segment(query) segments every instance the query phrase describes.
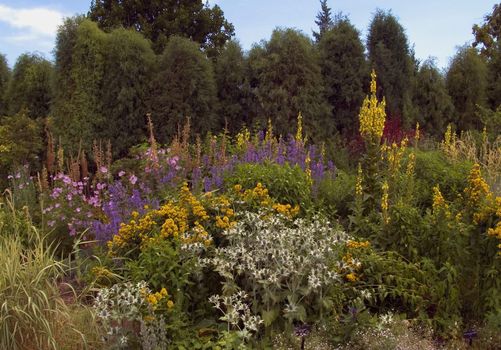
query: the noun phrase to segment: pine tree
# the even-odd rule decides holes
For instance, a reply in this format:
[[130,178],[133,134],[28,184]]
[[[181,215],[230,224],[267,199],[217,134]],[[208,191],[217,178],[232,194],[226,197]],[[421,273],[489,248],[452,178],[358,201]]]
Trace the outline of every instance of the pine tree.
[[364,82],[368,80],[368,71],[364,51],[364,47],[361,41],[359,33],[346,17],[339,16],[331,29],[325,32],[318,45],[320,53],[320,61],[327,98],[332,108],[333,119],[338,130],[346,132],[354,132],[357,127],[357,120],[360,107],[364,97]]
[[327,0],[320,0],[321,10],[317,15],[317,19],[315,22],[319,28],[318,32],[313,31],[313,35],[316,41],[319,42],[326,31],[328,31],[333,25],[333,21],[331,15],[331,10],[327,4]]

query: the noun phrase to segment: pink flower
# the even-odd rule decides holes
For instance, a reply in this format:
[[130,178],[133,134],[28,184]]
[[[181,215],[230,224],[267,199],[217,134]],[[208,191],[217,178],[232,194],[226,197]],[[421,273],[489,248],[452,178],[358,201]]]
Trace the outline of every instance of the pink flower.
[[106,167],[102,166],[100,168],[100,172],[104,174],[105,174],[109,171],[108,170]]
[[133,185],[135,185],[138,179],[134,174],[130,176],[129,179],[130,183]]
[[119,170],[118,176],[121,177],[125,175],[125,171],[121,170],[120,172]]

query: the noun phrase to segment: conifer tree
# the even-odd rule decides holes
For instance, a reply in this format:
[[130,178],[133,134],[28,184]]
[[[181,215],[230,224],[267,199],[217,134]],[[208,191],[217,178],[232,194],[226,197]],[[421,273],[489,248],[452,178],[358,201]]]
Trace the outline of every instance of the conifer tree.
[[329,30],[333,25],[333,21],[331,15],[331,10],[327,4],[327,0],[320,0],[321,9],[316,18],[315,22],[319,28],[318,32],[313,31],[313,35],[316,41],[319,42],[325,32]]
[[375,14],[370,24],[367,43],[370,65],[377,72],[378,82],[378,96],[384,95],[386,98],[389,117],[399,117],[403,119],[404,125],[409,126],[411,117],[411,104],[413,68],[413,63],[409,46],[408,41],[403,28],[399,23],[394,15],[389,12],[378,10]]
[[454,121],[460,130],[466,130],[474,128],[479,129],[483,127],[481,120],[477,115],[478,106],[485,107],[487,102],[487,67],[485,61],[474,48],[463,46],[456,54],[453,58],[446,76],[446,85],[455,108]]
[[4,55],[0,54],[0,117],[1,117],[7,114],[7,108],[6,101],[7,103],[6,97],[8,84],[10,76],[10,71],[8,66],[7,61]]
[[445,80],[441,73],[437,69],[433,60],[426,60],[420,67],[416,77],[416,82],[413,100],[415,106],[417,110],[417,120],[425,132],[437,136],[442,136],[448,123],[450,122],[453,115],[454,108],[452,102],[445,85]]
[[368,81],[368,71],[364,53],[364,47],[361,41],[359,33],[346,17],[338,16],[336,21],[331,29],[325,32],[319,43],[320,61],[324,83],[325,83],[326,95],[332,109],[333,119],[339,131],[354,132],[357,127],[357,121],[359,109],[364,97],[364,81]]
[[152,118],[155,126],[156,134],[161,142],[167,142],[185,122],[189,117],[193,132],[203,135],[208,131],[221,124],[214,112],[217,106],[216,87],[212,63],[200,49],[197,43],[185,38],[174,36],[169,41],[164,52],[159,59],[159,66],[152,82],[150,107],[152,112]]
[[273,32],[271,39],[267,42],[262,42],[260,46],[255,46],[249,56],[249,63],[251,67],[251,87],[257,103],[256,117],[262,126],[270,118],[278,134],[287,135],[292,132],[299,112],[303,113],[305,128],[308,135],[313,137],[318,141],[332,136],[333,126],[329,107],[325,97],[318,55],[310,39],[300,32],[292,29],[278,29]]
[[44,118],[48,116],[52,97],[52,88],[51,83],[53,72],[53,66],[48,60],[37,54],[22,54],[17,60],[12,73],[12,77],[8,87],[6,99],[8,102],[8,114],[13,115],[24,109],[31,118]]
[[249,121],[246,117],[247,112],[247,101],[248,91],[246,79],[246,64],[242,49],[238,42],[232,41],[228,41],[215,62],[215,75],[217,86],[217,92],[219,104],[218,113],[219,119],[226,123],[230,132],[239,131],[244,123],[248,124]]

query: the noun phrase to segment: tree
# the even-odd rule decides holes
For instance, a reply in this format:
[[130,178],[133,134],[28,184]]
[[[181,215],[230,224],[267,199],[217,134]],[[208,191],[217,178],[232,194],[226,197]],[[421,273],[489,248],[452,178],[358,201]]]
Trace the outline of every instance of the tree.
[[360,39],[360,34],[347,18],[338,17],[332,28],[324,33],[319,43],[320,62],[327,98],[332,108],[333,119],[339,131],[355,131],[357,128],[358,113],[364,97],[364,82],[368,80],[368,71],[365,59],[364,51],[364,47]]
[[105,65],[106,34],[99,29],[95,23],[81,17],[66,19],[64,24],[59,28],[56,40],[55,57],[55,93],[53,113],[54,123],[57,133],[62,139],[65,149],[71,153],[78,151],[80,145],[89,151],[93,141],[101,138],[106,126],[102,110],[101,92],[103,88],[103,81]]
[[367,45],[370,64],[377,74],[379,87],[378,96],[386,96],[387,110],[390,117],[402,117],[405,125],[409,124],[411,118],[409,109],[411,108],[411,90],[413,70],[413,63],[409,46],[403,27],[399,24],[396,18],[389,12],[378,10],[375,14],[370,24]]
[[313,35],[316,41],[319,42],[326,31],[328,31],[334,24],[331,17],[331,10],[327,4],[327,0],[320,0],[321,7],[321,11],[317,15],[317,19],[315,22],[319,28],[318,32],[313,31]]
[[27,109],[27,114],[32,118],[44,118],[48,116],[52,97],[52,88],[51,84],[52,80],[53,68],[52,64],[48,60],[37,54],[22,54],[17,60],[13,70],[7,93],[8,109],[8,114],[13,115],[19,112],[23,109]]
[[103,79],[100,97],[102,107],[101,112],[105,119],[107,125],[103,130],[102,138],[110,140],[114,155],[121,157],[126,155],[129,148],[138,143],[146,134],[145,129],[146,125],[147,101],[149,86],[152,75],[155,57],[150,44],[142,35],[133,31],[124,29],[118,29],[111,32],[106,39],[106,47]]
[[159,67],[152,82],[150,107],[156,132],[161,142],[167,142],[169,138],[176,134],[178,127],[185,123],[185,118],[190,117],[192,129],[197,133],[203,134],[222,124],[220,120],[216,120],[215,111],[217,101],[216,96],[216,86],[212,63],[201,51],[197,43],[181,37],[173,36],[169,41],[164,52],[159,59]]
[[454,107],[445,85],[445,80],[436,67],[433,60],[426,60],[420,67],[417,75],[414,95],[413,100],[415,106],[417,110],[417,119],[424,131],[437,136],[442,136],[446,126],[450,122],[453,115]]
[[6,59],[4,55],[0,54],[0,117],[7,114],[7,99],[6,95],[10,76],[10,71]]
[[501,104],[501,44],[498,42],[501,35],[501,4],[495,4],[492,13],[484,16],[485,22],[481,25],[474,24],[473,29],[475,40],[472,47],[480,46],[480,52],[487,59],[488,73],[488,80],[487,93],[489,101],[489,107],[495,111]]
[[487,67],[485,61],[478,53],[476,49],[465,46],[460,48],[451,62],[446,78],[446,86],[455,107],[454,121],[460,130],[465,130],[473,128],[480,129],[482,126],[480,119],[476,116],[477,106],[485,107],[487,99],[486,93],[487,77]]
[[133,28],[152,41],[155,53],[162,53],[171,35],[177,35],[192,39],[197,42],[213,56],[234,34],[234,26],[224,18],[224,13],[218,5],[211,6],[202,4],[202,0],[150,0],[146,1],[126,0],[93,0],[88,15],[91,19],[97,22],[101,28],[107,31],[118,27]]
[[327,138],[332,135],[333,129],[329,107],[325,97],[318,55],[310,39],[299,31],[291,29],[276,29],[268,42],[263,41],[260,45],[254,47],[249,56],[251,84],[258,108],[255,116],[258,121],[265,124],[268,117],[273,122],[273,126],[279,134],[286,135],[294,132],[298,113],[302,112],[307,133],[318,140]]
[[231,132],[235,132],[241,129],[242,125],[250,121],[245,117],[248,113],[247,108],[248,85],[246,79],[246,64],[242,49],[238,42],[228,41],[215,62],[215,75],[217,87],[217,95],[219,103],[218,114],[219,118],[229,125],[228,127]]

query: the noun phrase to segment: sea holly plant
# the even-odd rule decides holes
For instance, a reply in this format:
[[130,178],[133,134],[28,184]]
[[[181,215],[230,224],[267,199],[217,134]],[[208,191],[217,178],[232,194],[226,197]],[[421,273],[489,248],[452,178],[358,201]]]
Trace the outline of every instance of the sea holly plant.
[[215,249],[215,256],[201,261],[211,266],[225,279],[223,289],[227,294],[242,291],[249,295],[251,302],[251,311],[262,316],[265,328],[281,321],[290,326],[295,321],[307,322],[312,316],[331,304],[328,297],[327,289],[334,284],[341,283],[342,279],[337,273],[342,267],[342,249],[348,237],[344,232],[332,228],[326,220],[316,216],[313,220],[297,219],[293,220],[280,214],[244,212],[237,223],[223,233],[228,242],[226,246]]

